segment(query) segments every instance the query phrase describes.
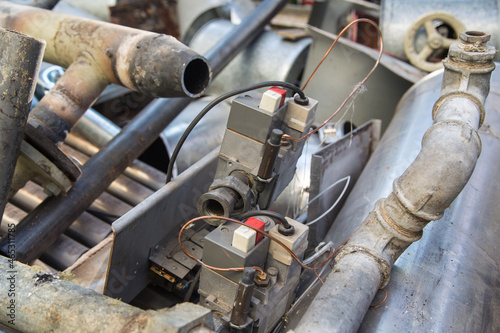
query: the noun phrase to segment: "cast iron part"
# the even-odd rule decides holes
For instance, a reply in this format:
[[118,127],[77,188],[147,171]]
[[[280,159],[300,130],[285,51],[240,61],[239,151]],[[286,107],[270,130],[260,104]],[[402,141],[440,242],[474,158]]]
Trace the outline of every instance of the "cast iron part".
[[[152,102],[133,119],[113,140],[108,143],[82,167],[82,175],[73,185],[72,189],[64,196],[49,198],[18,225],[16,232],[16,252],[17,260],[24,262],[30,262],[34,260],[58,238],[78,216],[82,214],[103,191],[138,157],[152,144],[163,130],[190,102],[190,98],[177,98],[173,99],[158,99]],[[217,45],[205,54],[212,68],[213,76],[217,75],[232,58],[262,32],[271,19],[286,5],[287,0],[264,0],[248,17]],[[7,240],[3,238],[0,242],[0,249],[3,254],[7,252]],[[174,181],[171,186],[176,186]]]

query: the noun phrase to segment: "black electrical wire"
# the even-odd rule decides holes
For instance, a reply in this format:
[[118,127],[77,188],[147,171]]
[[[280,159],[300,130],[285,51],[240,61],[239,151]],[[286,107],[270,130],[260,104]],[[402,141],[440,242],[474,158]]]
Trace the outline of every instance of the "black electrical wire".
[[292,228],[292,227],[283,215],[279,214],[279,213],[267,210],[253,210],[242,214],[238,216],[239,220],[243,221],[251,217],[260,216],[267,216],[279,221],[284,227],[285,229],[289,229]]
[[268,81],[250,85],[230,91],[218,97],[211,102],[196,116],[183,133],[171,155],[170,160],[168,165],[166,183],[170,182],[172,178],[173,168],[177,157],[181,148],[188,136],[200,120],[215,106],[227,98],[249,91],[265,87],[274,86],[278,86],[292,90],[298,94],[301,100],[307,100],[307,98],[302,90],[298,87],[288,82],[276,81]]

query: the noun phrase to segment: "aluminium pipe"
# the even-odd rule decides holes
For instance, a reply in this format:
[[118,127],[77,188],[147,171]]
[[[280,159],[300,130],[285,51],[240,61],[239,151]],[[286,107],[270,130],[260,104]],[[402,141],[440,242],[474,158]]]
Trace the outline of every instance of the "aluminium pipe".
[[451,45],[448,58],[443,62],[445,69],[440,99],[434,104],[433,113],[434,124],[427,130],[422,141],[422,148],[417,157],[401,176],[393,182],[393,191],[387,198],[379,200],[361,225],[354,232],[339,252],[336,265],[296,328],[297,332],[353,332],[357,331],[378,289],[387,285],[393,264],[410,245],[421,238],[423,229],[431,220],[438,220],[463,189],[471,176],[481,151],[481,141],[477,132],[484,120],[485,112],[484,103],[489,91],[491,73],[495,67],[493,60],[496,50],[486,44],[490,36],[479,32],[467,32],[460,35],[461,42]]
[[0,26],[16,30],[46,41],[47,45],[44,60],[67,68],[66,72],[33,110],[29,121],[43,126],[46,135],[55,142],[62,141],[75,123],[93,103],[108,84],[113,83],[156,97],[200,97],[210,81],[210,67],[206,60],[173,37],[103,22],[66,15],[47,10],[0,1]]
[[[22,221],[18,226],[16,232],[16,250],[17,260],[28,263],[34,260],[61,235],[64,231],[127,167],[150,146],[163,130],[191,101],[187,98],[159,99],[152,102],[135,117],[113,140],[108,143],[82,167],[82,175],[73,185],[72,189],[64,196],[49,198]],[[238,26],[204,56],[209,60],[214,75],[218,74],[233,57],[259,35],[270,21],[287,2],[286,0],[265,0]],[[0,240],[0,252],[7,253],[7,239]]]
[[0,221],[6,205],[16,164],[24,134],[24,129],[26,124],[35,87],[35,83],[40,69],[45,42],[16,32],[0,28],[0,40],[2,47],[0,53],[0,92],[2,96],[0,100]]

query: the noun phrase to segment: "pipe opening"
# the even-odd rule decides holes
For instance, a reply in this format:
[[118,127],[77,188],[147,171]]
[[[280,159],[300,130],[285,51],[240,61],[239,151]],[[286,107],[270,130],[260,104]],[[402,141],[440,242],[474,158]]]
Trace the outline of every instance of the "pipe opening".
[[196,58],[187,64],[184,70],[184,74],[182,80],[182,84],[185,91],[188,96],[193,97],[200,97],[210,82],[210,68],[208,64],[204,59],[200,58]]
[[487,35],[486,33],[479,31],[467,31],[464,33],[468,36],[477,37],[483,37]]
[[214,199],[209,199],[204,202],[204,206],[203,209],[205,214],[206,212],[206,215],[215,216],[225,216],[224,212],[225,213],[223,205],[221,203]]

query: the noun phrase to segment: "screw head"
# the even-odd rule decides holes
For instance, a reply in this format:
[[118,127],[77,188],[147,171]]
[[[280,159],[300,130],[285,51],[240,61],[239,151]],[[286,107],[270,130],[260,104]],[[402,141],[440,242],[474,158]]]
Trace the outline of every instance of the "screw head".
[[468,31],[464,32],[460,32],[459,39],[463,42],[469,44],[474,44],[478,43],[483,44],[487,43],[490,39],[491,35],[484,32],[478,31]]
[[278,269],[275,267],[269,267],[267,270],[267,274],[272,277],[274,277],[278,275]]

